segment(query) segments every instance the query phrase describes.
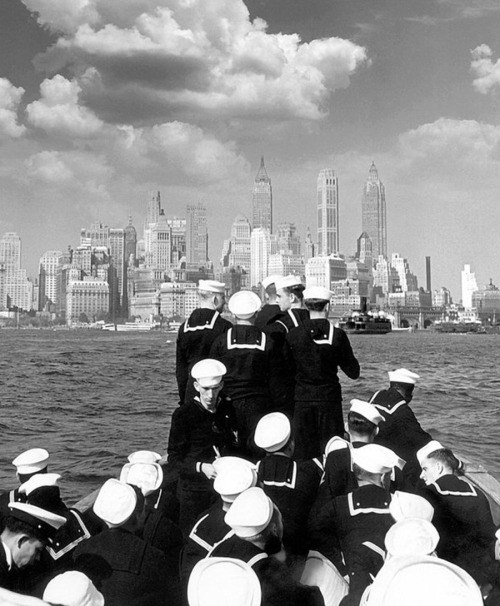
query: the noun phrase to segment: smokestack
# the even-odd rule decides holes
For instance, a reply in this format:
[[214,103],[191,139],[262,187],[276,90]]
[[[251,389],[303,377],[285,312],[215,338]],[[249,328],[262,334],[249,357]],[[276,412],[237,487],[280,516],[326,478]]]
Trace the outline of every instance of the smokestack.
[[427,292],[431,292],[431,258],[430,256],[426,256],[426,288]]

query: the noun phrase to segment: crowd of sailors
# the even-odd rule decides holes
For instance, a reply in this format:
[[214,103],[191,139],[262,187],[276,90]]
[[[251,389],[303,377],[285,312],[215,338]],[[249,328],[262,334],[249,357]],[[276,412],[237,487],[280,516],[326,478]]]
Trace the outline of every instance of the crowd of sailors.
[[321,286],[305,289],[296,276],[271,276],[264,281],[266,304],[252,291],[239,291],[227,301],[234,323],[221,316],[225,306],[224,284],[211,280],[199,281],[200,305],[180,327],[177,342],[176,374],[180,404],[173,412],[166,454],[145,450],[129,454],[116,478],[109,478],[96,493],[73,508],[66,505],[60,475],[49,470],[50,454],[43,448],[29,449],[13,459],[19,485],[0,495],[0,604],[24,606],[315,606],[493,606],[500,604],[499,538],[487,497],[465,478],[462,461],[421,427],[410,404],[420,377],[404,367],[389,372],[389,385],[365,399],[353,399],[344,420],[338,369],[351,379],[359,378],[360,366],[346,334],[328,320],[330,292]]

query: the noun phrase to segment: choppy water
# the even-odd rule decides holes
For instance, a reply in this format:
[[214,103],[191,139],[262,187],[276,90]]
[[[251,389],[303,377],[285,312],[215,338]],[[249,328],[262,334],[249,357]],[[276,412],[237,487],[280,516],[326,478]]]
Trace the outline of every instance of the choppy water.
[[[37,446],[47,447],[52,457],[51,470],[63,474],[62,491],[64,499],[71,502],[87,494],[109,477],[117,476],[129,453],[140,448],[165,452],[172,410],[177,406],[175,375],[175,335],[164,333],[111,333],[95,331],[62,331],[0,330],[0,425],[2,444],[0,452],[0,492],[17,485],[11,460],[24,449]],[[423,426],[438,439],[473,460],[482,463],[500,480],[500,371],[500,335],[462,335],[418,332],[375,336],[353,336],[350,341],[361,365],[361,378],[354,382],[341,375],[345,404],[353,397],[365,398],[387,385],[387,371],[399,367],[406,367],[419,373],[422,378],[417,388],[412,406]]]

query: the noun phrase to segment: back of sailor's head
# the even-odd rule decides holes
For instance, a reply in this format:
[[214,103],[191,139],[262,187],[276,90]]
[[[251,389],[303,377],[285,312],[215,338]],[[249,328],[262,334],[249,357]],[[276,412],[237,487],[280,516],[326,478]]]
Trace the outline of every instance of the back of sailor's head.
[[255,465],[244,459],[236,457],[229,456],[217,458],[214,462],[217,474],[213,486],[214,490],[219,494],[225,503],[233,503],[239,494],[250,488],[255,486],[257,482],[257,473]]

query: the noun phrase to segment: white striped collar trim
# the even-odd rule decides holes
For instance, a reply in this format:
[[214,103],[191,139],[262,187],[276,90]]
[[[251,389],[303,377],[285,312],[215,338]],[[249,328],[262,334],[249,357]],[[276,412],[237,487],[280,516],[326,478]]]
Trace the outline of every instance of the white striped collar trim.
[[295,489],[296,485],[297,473],[297,463],[293,461],[293,467],[292,478],[290,482],[285,482],[287,481],[281,482],[270,481],[264,480],[263,483],[264,485],[269,486],[286,487],[291,489]]
[[267,553],[262,553],[256,555],[249,560],[248,560],[247,564],[252,567],[257,563],[260,561],[269,557]]
[[70,510],[70,514],[71,512],[77,520],[82,531],[82,535],[81,535],[63,548],[63,549],[56,551],[49,545],[46,546],[46,549],[52,558],[53,560],[57,560],[73,549],[77,545],[84,540],[89,539],[91,535],[79,514],[75,510]]
[[380,404],[372,403],[376,408],[385,412],[390,415],[391,415],[402,406],[408,403],[403,399],[395,405],[390,409]]
[[361,544],[363,545],[370,549],[382,557],[382,559],[385,559],[386,553],[382,548],[370,541],[366,541]]
[[278,323],[282,325],[285,329],[288,334],[289,330],[287,326],[280,320],[276,320],[276,323]]
[[330,322],[329,330],[329,334],[327,339],[313,339],[315,343],[320,344],[328,344],[332,345],[334,333],[334,327]]
[[266,334],[262,332],[262,339],[260,344],[247,344],[245,343],[241,344],[233,343],[231,342],[232,336],[232,328],[227,331],[227,346],[228,350],[235,349],[255,349],[261,351],[265,351],[266,343]]
[[291,319],[295,327],[298,327],[299,325],[299,324],[294,314],[293,313],[292,309],[288,309],[287,312]]
[[435,487],[436,491],[440,494],[446,496],[457,496],[476,497],[478,496],[474,486],[464,479],[460,479],[467,484],[470,488],[472,492],[466,492],[446,490],[442,489],[435,481],[430,484]]
[[351,516],[370,513],[381,514],[385,514],[390,515],[389,504],[384,508],[375,508],[371,507],[365,508],[360,508],[356,509],[354,505],[353,498],[353,494],[352,492],[347,495],[348,501],[348,505]]
[[220,314],[218,313],[220,312],[215,311],[215,312],[210,323],[204,325],[191,327],[188,324],[188,319],[184,324],[184,332],[190,332],[202,330],[210,330],[214,327],[216,320]]

